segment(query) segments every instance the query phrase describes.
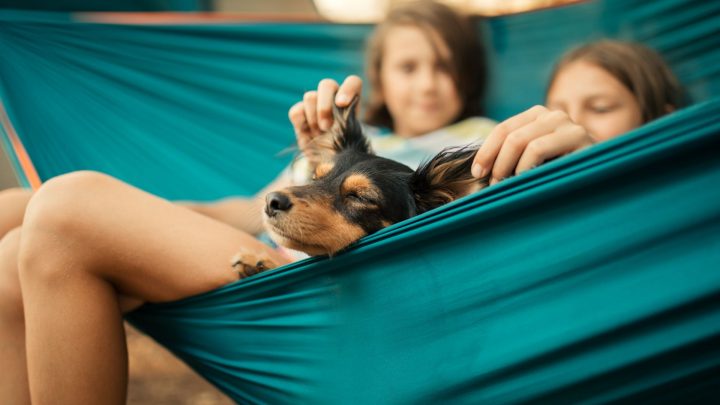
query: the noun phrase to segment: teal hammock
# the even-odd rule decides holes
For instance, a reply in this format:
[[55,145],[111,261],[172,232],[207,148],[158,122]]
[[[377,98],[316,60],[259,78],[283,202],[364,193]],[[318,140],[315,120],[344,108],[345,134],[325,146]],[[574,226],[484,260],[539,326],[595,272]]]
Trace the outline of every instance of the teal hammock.
[[[619,138],[560,159],[461,200],[373,234],[334,259],[312,258],[179,302],[146,305],[127,318],[176,354],[236,401],[243,403],[515,403],[699,402],[718,398],[720,363],[720,167],[720,2],[665,0],[652,2],[611,0],[589,2],[560,8],[491,19],[479,24],[488,48],[491,80],[486,109],[489,116],[499,120],[541,101],[551,64],[567,47],[604,36],[642,40],[662,52],[687,88],[692,105]],[[0,10],[0,95],[5,114],[0,128],[4,146],[17,152],[15,163],[22,181],[25,165],[13,139],[19,137],[40,180],[77,169],[100,170],[169,199],[208,199],[256,192],[287,164],[292,155],[280,153],[294,142],[286,116],[288,107],[323,76],[338,79],[361,70],[363,39],[371,27],[327,24],[117,25],[80,21],[76,15]]]

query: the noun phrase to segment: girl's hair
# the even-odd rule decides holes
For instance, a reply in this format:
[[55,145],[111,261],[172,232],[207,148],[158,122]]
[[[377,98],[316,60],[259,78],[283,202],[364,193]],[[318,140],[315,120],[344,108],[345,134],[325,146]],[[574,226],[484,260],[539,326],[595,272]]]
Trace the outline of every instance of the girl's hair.
[[584,61],[595,65],[605,70],[622,83],[635,97],[639,105],[642,115],[643,123],[646,123],[670,112],[669,107],[674,109],[682,106],[684,99],[683,90],[678,80],[660,55],[655,51],[638,43],[624,42],[613,40],[603,40],[590,43],[566,53],[556,65],[551,76],[547,90],[551,88],[555,79],[561,70],[570,63],[577,61]]
[[365,113],[365,122],[374,125],[394,128],[393,121],[382,96],[382,85],[380,78],[380,71],[382,66],[385,40],[392,29],[398,26],[410,26],[419,27],[432,44],[432,36],[436,33],[445,42],[451,53],[449,69],[464,108],[455,121],[482,114],[481,98],[485,90],[486,64],[484,51],[477,31],[469,18],[458,14],[448,6],[431,1],[415,1],[409,3],[405,3],[391,10],[383,22],[376,27],[367,44],[367,56],[366,75],[370,84],[370,91]]

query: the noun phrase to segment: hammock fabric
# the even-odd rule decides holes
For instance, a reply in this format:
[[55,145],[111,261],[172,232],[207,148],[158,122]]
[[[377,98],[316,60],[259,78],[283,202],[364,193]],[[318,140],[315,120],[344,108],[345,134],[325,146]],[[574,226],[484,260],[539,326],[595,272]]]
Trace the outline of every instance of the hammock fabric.
[[534,400],[550,402],[685,401],[688,395],[717,395],[720,366],[720,188],[720,120],[720,100],[677,113],[625,137],[562,160],[365,239],[356,249],[330,260],[316,259],[299,263],[182,302],[147,306],[129,318],[238,401],[250,403],[503,403]]
[[[498,120],[541,101],[551,62],[568,46],[602,36],[642,40],[663,52],[697,104],[654,122],[627,135],[555,161],[466,198],[374,234],[334,259],[309,259],[180,302],[146,305],[128,319],[166,346],[237,401],[245,403],[509,403],[531,401],[571,403],[640,402],[689,402],[717,398],[720,370],[720,187],[720,120],[720,31],[718,2],[668,0],[654,1],[593,1],[552,10],[491,19],[480,26],[488,40],[492,80],[487,112]],[[131,26],[79,22],[70,15],[0,11],[0,94],[6,115],[1,129],[11,147],[21,140],[41,180],[79,168],[100,170],[167,198],[204,199],[257,191],[285,165],[290,157],[269,158],[294,141],[285,113],[299,95],[327,75],[337,78],[360,71],[362,40],[370,27],[317,24],[251,24],[208,26]]]

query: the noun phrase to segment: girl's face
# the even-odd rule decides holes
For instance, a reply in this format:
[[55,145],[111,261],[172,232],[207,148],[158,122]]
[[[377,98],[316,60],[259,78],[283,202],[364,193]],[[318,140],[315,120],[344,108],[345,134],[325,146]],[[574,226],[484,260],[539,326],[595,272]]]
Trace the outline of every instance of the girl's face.
[[449,70],[451,52],[440,36],[433,32],[429,36],[419,28],[409,25],[393,27],[388,33],[385,40],[380,71],[381,94],[393,120],[395,133],[400,136],[411,137],[425,134],[443,127],[453,122],[460,115],[463,105]]
[[557,75],[548,92],[547,101],[547,108],[565,111],[574,122],[584,127],[597,141],[603,141],[625,133],[643,124],[641,111],[637,99],[622,83],[605,70],[594,64],[582,60],[578,60],[563,67]]

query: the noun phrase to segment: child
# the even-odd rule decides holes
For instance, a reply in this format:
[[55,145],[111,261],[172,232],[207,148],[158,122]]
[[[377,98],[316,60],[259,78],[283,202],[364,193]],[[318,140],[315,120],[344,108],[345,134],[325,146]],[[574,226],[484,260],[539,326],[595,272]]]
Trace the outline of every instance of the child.
[[[420,161],[447,146],[465,144],[484,138],[495,125],[493,121],[480,116],[485,83],[486,67],[483,50],[477,40],[478,35],[468,20],[442,4],[427,2],[405,4],[391,11],[383,23],[378,26],[368,43],[366,73],[370,86],[364,119],[365,123],[389,129],[393,134],[379,137],[376,132],[369,131],[373,148],[379,155],[400,161],[414,168]],[[332,123],[332,104],[335,100],[339,106],[346,106],[352,97],[360,93],[361,81],[358,76],[350,76],[345,81],[333,101],[333,97],[339,86],[335,81],[328,79],[321,81],[317,91],[307,92],[302,100],[290,109],[289,116],[294,127],[301,147],[310,139],[328,129]]]
[[476,155],[473,173],[476,177],[491,176],[491,184],[539,165],[548,160],[603,141],[614,138],[680,107],[682,102],[682,90],[677,79],[659,55],[654,51],[639,44],[604,40],[582,46],[566,54],[556,65],[548,86],[546,107],[536,106],[501,123],[493,130]]

